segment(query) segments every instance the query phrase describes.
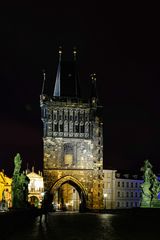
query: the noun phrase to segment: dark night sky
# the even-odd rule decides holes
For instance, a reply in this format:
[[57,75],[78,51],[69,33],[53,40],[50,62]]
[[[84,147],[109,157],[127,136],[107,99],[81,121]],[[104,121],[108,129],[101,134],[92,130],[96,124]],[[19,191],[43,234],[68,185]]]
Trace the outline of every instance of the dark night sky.
[[147,157],[158,172],[160,170],[160,143],[159,139],[160,129],[160,112],[159,108],[160,98],[160,63],[159,59],[160,53],[159,16],[156,12],[156,6],[144,6],[125,6],[107,7],[92,3],[92,5],[78,6],[56,6],[51,8],[22,6],[0,7],[0,54],[1,58],[0,73],[1,92],[0,97],[0,169],[4,168],[7,174],[12,175],[13,169],[13,158],[18,151],[21,155],[23,160],[23,168],[27,167],[27,161],[30,168],[34,164],[37,170],[42,168],[42,124],[40,118],[39,97],[42,85],[42,69],[46,70],[47,78],[53,89],[58,59],[58,46],[62,45],[64,58],[71,59],[73,46],[77,46],[78,52],[78,67],[81,86],[84,96],[87,96],[87,86],[90,74],[96,71],[99,100],[104,107],[104,168],[133,170],[138,171]]

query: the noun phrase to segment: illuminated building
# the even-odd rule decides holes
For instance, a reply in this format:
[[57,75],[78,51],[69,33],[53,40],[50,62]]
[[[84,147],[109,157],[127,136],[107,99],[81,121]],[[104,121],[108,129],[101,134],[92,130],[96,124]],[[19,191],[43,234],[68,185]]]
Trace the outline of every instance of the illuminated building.
[[104,194],[104,208],[108,209],[121,208],[135,208],[140,206],[141,194],[140,184],[144,181],[141,176],[125,173],[120,173],[116,171],[118,170],[103,170],[104,174],[104,190],[103,188]]
[[141,195],[141,191],[140,186],[143,181],[144,181],[141,176],[130,174],[126,174],[118,173],[117,171],[116,176],[116,208],[132,208],[139,207],[140,205]]
[[103,188],[104,204],[104,209],[114,209],[116,206],[116,194],[115,196],[116,192],[115,190],[116,188],[116,170],[108,170],[104,169],[103,172]]
[[34,167],[32,167],[32,172],[27,173],[27,177],[28,177],[30,181],[28,185],[28,200],[30,204],[36,206],[34,207],[39,207],[41,203],[43,196],[44,188],[42,172],[39,172],[38,174],[34,172]]
[[3,171],[1,172],[0,173],[0,203],[6,203],[7,207],[6,205],[7,208],[12,206],[11,193],[11,189],[12,179],[6,176]]
[[96,78],[95,74],[91,74],[91,93],[89,99],[83,100],[80,95],[77,71],[76,68],[76,50],[73,51],[73,61],[69,62],[61,61],[62,51],[60,48],[59,53],[59,61],[53,96],[49,96],[45,90],[45,72],[44,75],[44,80],[42,89],[42,93],[40,97],[40,104],[42,113],[41,117],[43,124],[43,139],[44,157],[43,162],[44,188],[53,194],[53,200],[57,207],[61,209],[72,209],[76,210],[95,209],[103,209],[103,139],[101,111],[96,94]]

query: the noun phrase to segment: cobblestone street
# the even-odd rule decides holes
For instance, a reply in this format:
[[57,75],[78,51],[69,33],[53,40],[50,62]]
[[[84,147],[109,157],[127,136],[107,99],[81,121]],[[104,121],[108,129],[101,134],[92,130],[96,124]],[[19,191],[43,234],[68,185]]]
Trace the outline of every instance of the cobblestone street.
[[11,232],[10,233],[6,232],[6,235],[4,239],[0,238],[2,240],[41,240],[80,240],[143,240],[155,239],[159,236],[158,229],[158,222],[156,218],[135,215],[129,214],[103,214],[87,213],[59,212],[49,214],[47,224],[45,221],[44,215],[41,223],[38,216],[33,222]]

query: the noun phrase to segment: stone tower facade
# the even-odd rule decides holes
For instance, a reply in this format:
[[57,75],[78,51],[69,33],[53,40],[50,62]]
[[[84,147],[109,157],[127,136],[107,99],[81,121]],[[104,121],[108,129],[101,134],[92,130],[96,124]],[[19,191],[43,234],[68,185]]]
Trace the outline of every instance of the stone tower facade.
[[[92,84],[90,97],[86,100],[83,100],[78,94],[78,83],[75,66],[76,52],[74,49],[74,55],[73,68],[69,70],[69,74],[63,73],[61,57],[62,51],[59,49],[59,62],[53,96],[49,96],[44,92],[44,86],[40,97],[41,117],[43,124],[43,141],[44,155],[43,164],[44,186],[45,190],[50,191],[53,195],[53,200],[56,204],[61,205],[65,204],[64,187],[66,186],[70,187],[71,193],[76,191],[79,199],[79,209],[82,210],[103,209],[103,124],[101,116],[101,107],[97,105],[96,86],[96,78],[95,74],[90,75]],[[70,82],[64,76],[73,76],[74,88],[72,92],[72,96],[66,96],[63,90],[63,96],[61,90],[63,83],[62,79],[70,84]],[[44,82],[45,80],[45,73],[44,75]],[[63,187],[63,194],[61,190]]]

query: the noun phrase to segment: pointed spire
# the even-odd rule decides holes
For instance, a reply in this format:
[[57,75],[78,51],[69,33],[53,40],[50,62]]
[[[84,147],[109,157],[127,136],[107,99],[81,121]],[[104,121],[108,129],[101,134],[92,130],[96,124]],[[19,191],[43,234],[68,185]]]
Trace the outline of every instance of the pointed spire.
[[57,71],[55,84],[53,96],[56,97],[60,97],[61,92],[60,91],[60,85],[61,75],[60,77],[61,73],[61,61],[62,49],[63,48],[59,47],[59,61]]
[[43,68],[43,81],[41,94],[42,96],[44,92],[44,89],[46,78],[45,70]]

